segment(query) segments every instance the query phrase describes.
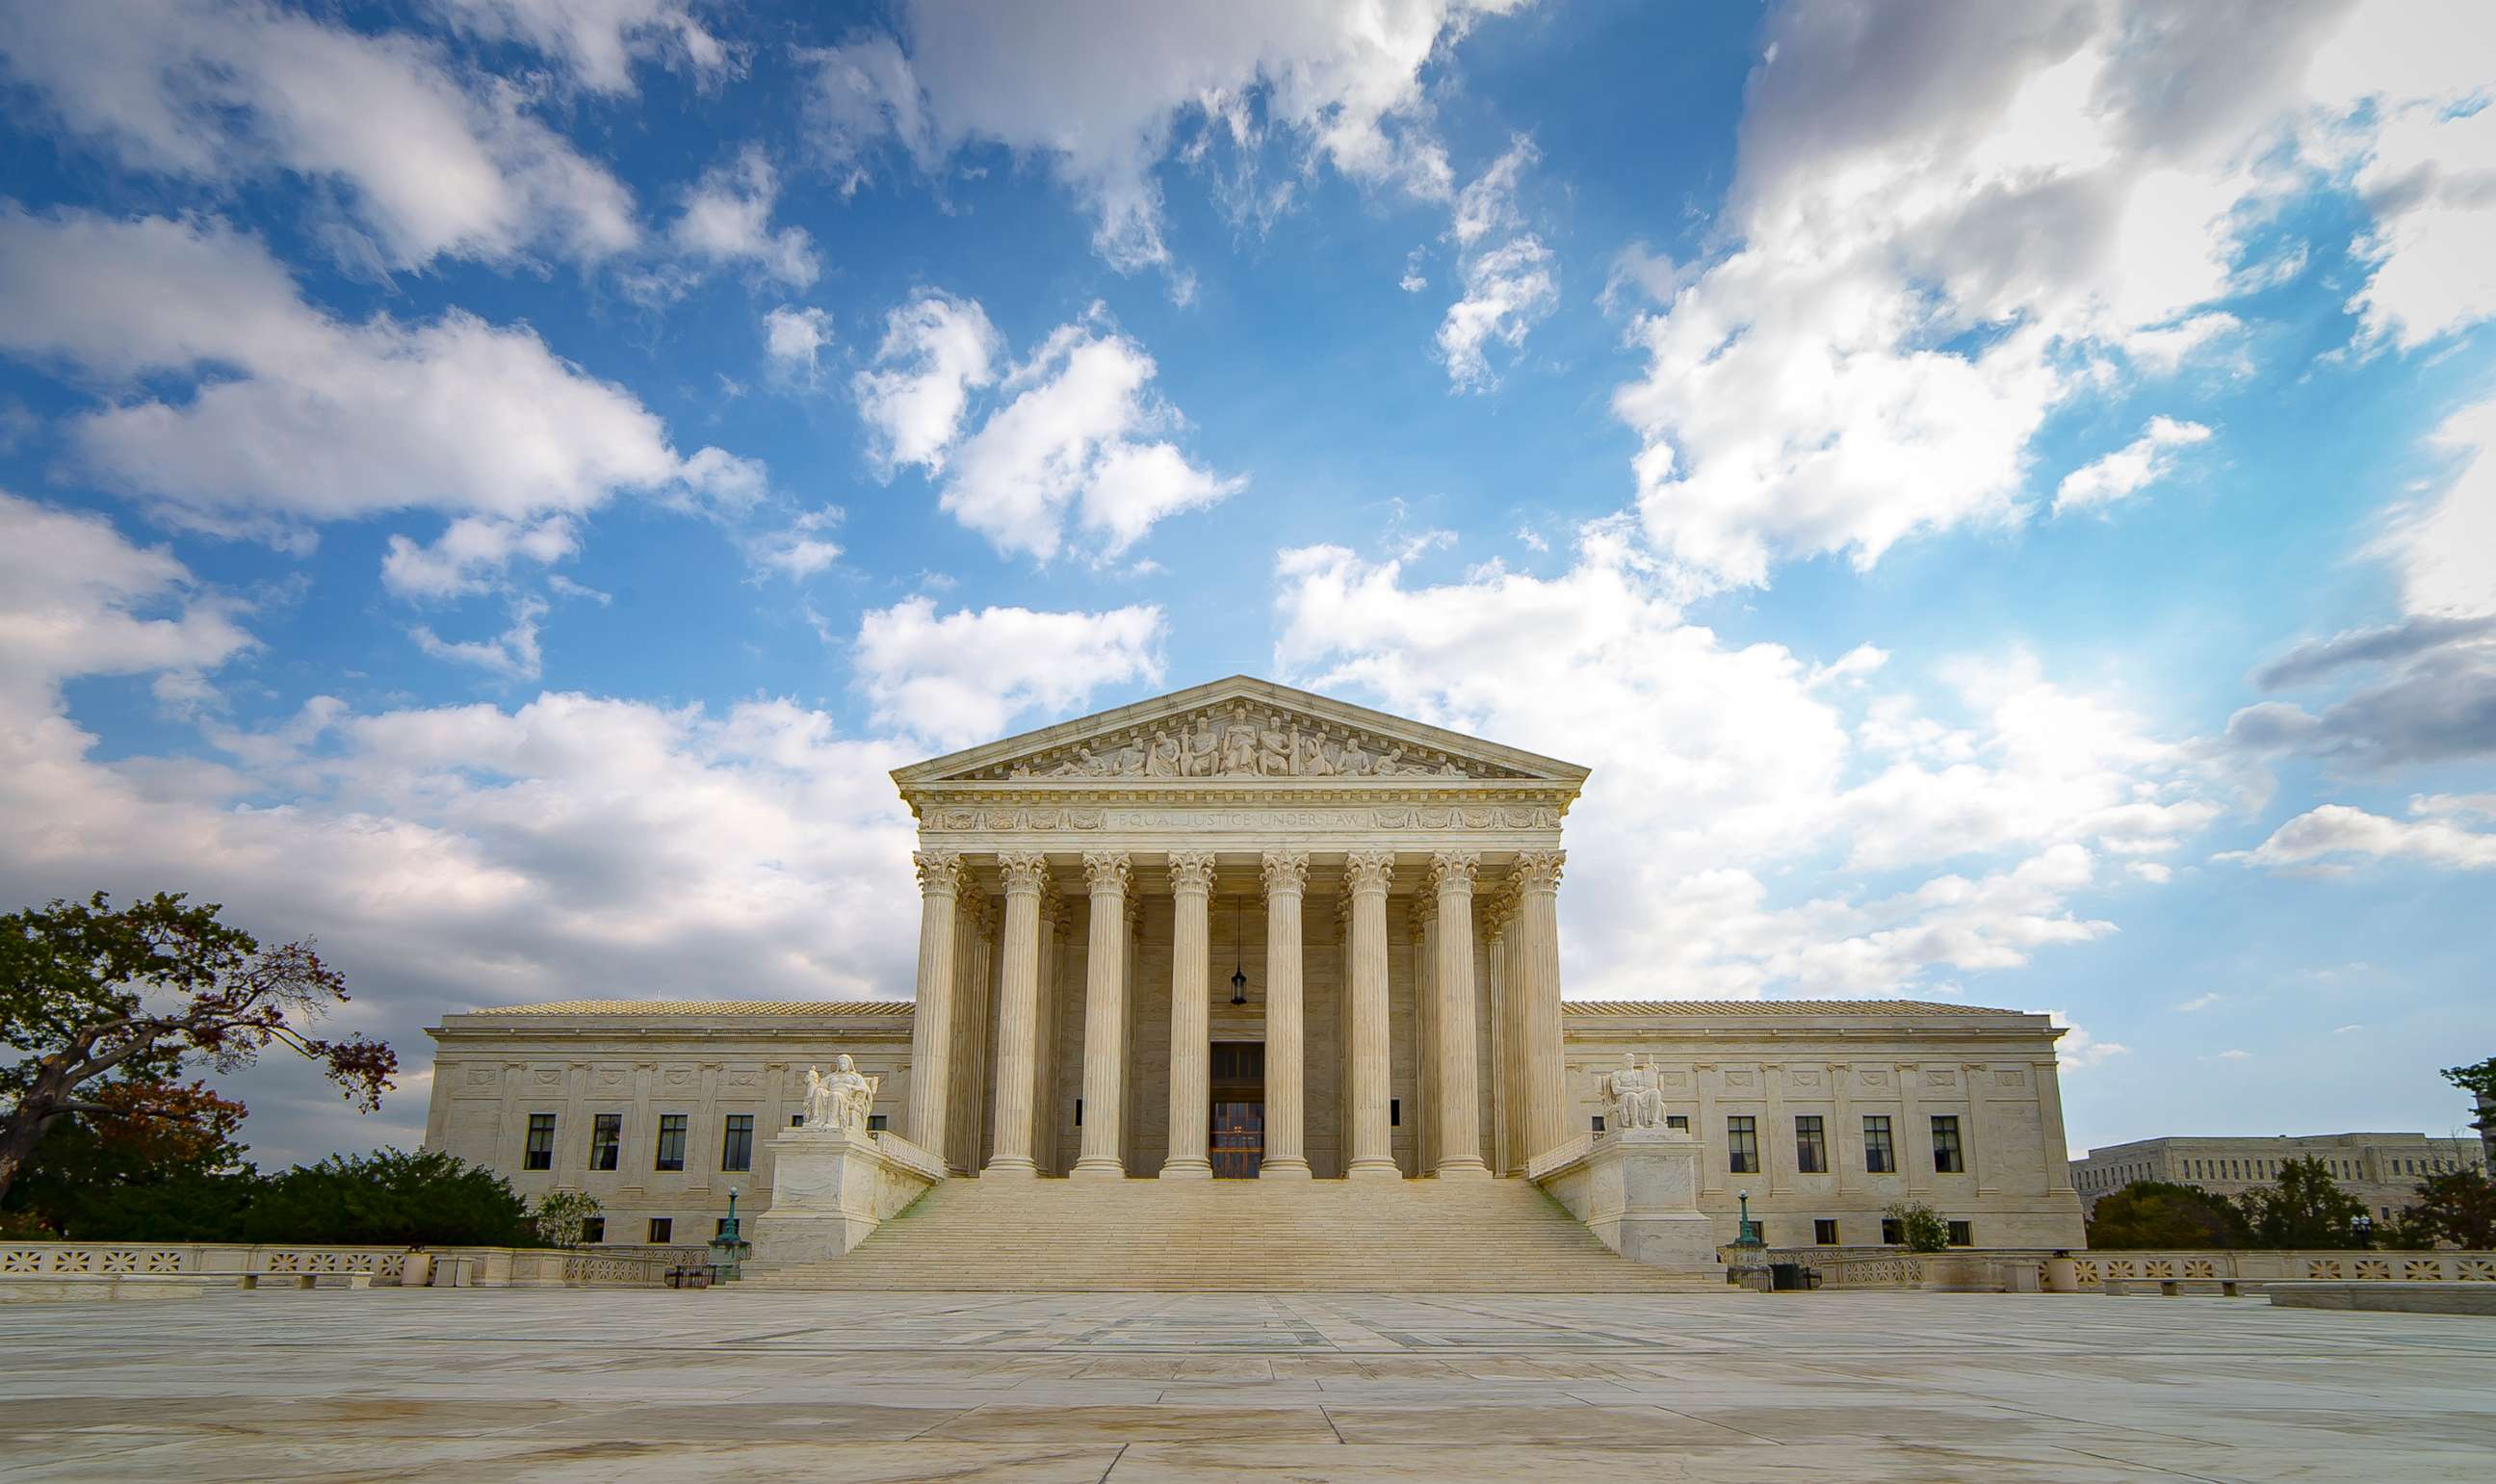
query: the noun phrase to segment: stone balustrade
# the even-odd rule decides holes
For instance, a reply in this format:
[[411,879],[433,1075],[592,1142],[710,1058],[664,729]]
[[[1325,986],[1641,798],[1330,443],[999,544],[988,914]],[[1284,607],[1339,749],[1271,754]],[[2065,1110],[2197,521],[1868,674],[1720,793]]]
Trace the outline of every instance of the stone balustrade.
[[699,1248],[596,1249],[106,1242],[0,1241],[0,1301],[69,1298],[183,1297],[224,1289],[402,1286],[548,1287],[660,1285],[670,1266],[708,1261]]
[[[2077,1292],[2257,1292],[2264,1283],[2307,1281],[2393,1282],[2496,1282],[2496,1252],[2452,1250],[2357,1250],[2180,1249],[2079,1251],[2070,1253]],[[1805,1265],[1820,1274],[1823,1287],[1947,1289],[1960,1291],[2027,1291],[2052,1287],[2045,1267],[2054,1254],[2048,1249],[1952,1248],[1934,1253],[1911,1253],[1895,1247],[1802,1247],[1771,1249],[1766,1261]]]

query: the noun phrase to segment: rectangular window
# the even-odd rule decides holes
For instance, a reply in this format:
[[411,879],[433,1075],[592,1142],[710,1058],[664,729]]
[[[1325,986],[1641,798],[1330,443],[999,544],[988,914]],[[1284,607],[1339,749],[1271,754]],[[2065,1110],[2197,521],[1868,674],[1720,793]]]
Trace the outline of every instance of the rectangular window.
[[604,1216],[591,1216],[583,1219],[580,1240],[583,1246],[604,1243],[606,1222]]
[[1866,1116],[1863,1120],[1863,1130],[1866,1172],[1875,1174],[1895,1173],[1896,1168],[1891,1140],[1890,1119],[1887,1116]]
[[594,1114],[589,1168],[593,1170],[611,1171],[618,1169],[622,1115],[615,1113]]
[[872,1114],[868,1117],[868,1132],[878,1132],[887,1130],[889,1126],[888,1115]]
[[1078,1096],[1075,1101],[1074,1110],[1074,1124],[1078,1128],[1082,1126],[1083,1119],[1083,1100]]
[[1955,1116],[1934,1116],[1931,1120],[1933,1143],[1934,1170],[1938,1173],[1955,1173],[1964,1171],[1963,1153],[1960,1139],[1959,1119]]
[[1681,1115],[1667,1115],[1667,1124],[1669,1129],[1687,1132],[1690,1125],[1689,1117]]
[[801,1113],[790,1115],[789,1126],[794,1127],[802,1126],[805,1116]]
[[1839,1232],[1837,1219],[1829,1218],[1819,1218],[1814,1220],[1814,1241],[1817,1246],[1839,1246]]
[[1972,1222],[1965,1220],[1950,1220],[1946,1222],[1947,1242],[1949,1246],[1965,1247],[1973,1246],[1972,1229]]
[[1390,1126],[1400,1126],[1400,1099],[1390,1098]]
[[549,1170],[552,1166],[556,1122],[556,1115],[549,1113],[529,1114],[524,1157],[524,1169],[533,1171]]
[[1729,1168],[1732,1173],[1755,1173],[1760,1169],[1755,1118],[1751,1116],[1728,1116]]
[[649,1245],[665,1245],[672,1241],[672,1219],[665,1217],[655,1217],[648,1220],[647,1241]]
[[1905,1241],[1903,1222],[1900,1218],[1883,1217],[1881,1223],[1881,1242],[1885,1245],[1903,1245]]
[[653,1167],[658,1171],[681,1171],[684,1167],[687,1115],[674,1114],[661,1116]]
[[1795,1132],[1797,1166],[1800,1173],[1825,1173],[1826,1168],[1824,1122],[1822,1116],[1796,1116]]
[[755,1119],[752,1115],[728,1115],[724,1121],[721,1167],[723,1171],[750,1171],[752,1167],[752,1150]]
[[1591,1131],[1596,1134],[1603,1134],[1606,1130],[1606,1121],[1604,1116],[1596,1115],[1591,1118]]

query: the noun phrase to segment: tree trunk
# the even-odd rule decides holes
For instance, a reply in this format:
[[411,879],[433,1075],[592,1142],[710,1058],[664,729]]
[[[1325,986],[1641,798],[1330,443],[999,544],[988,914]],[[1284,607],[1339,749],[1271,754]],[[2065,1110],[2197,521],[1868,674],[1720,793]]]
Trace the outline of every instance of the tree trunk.
[[70,1067],[68,1060],[56,1055],[38,1063],[35,1075],[13,1112],[0,1121],[0,1200],[5,1198],[17,1174],[32,1155],[47,1128],[60,1115],[59,1106],[70,1090],[67,1084]]

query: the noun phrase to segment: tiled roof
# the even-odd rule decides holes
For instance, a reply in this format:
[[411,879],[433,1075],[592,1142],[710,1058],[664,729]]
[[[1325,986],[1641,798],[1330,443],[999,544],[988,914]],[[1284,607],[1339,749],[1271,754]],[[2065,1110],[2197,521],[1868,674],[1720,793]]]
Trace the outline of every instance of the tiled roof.
[[522,1005],[483,1008],[469,1013],[493,1016],[587,1015],[611,1016],[694,1015],[731,1017],[907,1015],[914,1010],[909,1001],[762,1001],[578,999]]
[[1918,1015],[1982,1016],[2031,1013],[1957,1003],[1888,999],[1836,1000],[1563,1000],[1564,1014],[1585,1016],[1703,1015],[1766,1016]]

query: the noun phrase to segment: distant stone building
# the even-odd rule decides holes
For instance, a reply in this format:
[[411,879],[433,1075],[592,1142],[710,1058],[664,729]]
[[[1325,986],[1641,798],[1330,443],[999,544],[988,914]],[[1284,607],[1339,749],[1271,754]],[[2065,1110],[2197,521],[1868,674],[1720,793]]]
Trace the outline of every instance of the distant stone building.
[[2322,1159],[2341,1188],[2364,1202],[2371,1214],[2381,1220],[2415,1203],[2417,1184],[2431,1175],[2460,1169],[2488,1169],[2486,1152],[2476,1139],[2431,1138],[2420,1133],[2354,1132],[2312,1136],[2162,1137],[2091,1150],[2085,1158],[2071,1161],[2072,1179],[2085,1209],[2093,1211],[2098,1199],[2142,1180],[2197,1186],[2225,1197],[2275,1182],[2284,1163],[2309,1157]]

